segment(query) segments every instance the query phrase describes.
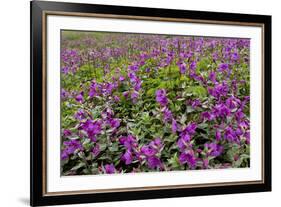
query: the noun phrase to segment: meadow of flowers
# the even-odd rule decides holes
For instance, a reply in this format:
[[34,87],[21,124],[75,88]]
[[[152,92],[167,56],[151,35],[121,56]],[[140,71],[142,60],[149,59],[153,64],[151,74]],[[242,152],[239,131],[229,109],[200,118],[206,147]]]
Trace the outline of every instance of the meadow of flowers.
[[250,73],[249,69],[250,39],[236,39],[200,37],[111,33],[94,32],[62,31],[61,61],[61,175],[76,175],[126,173],[162,171],[241,168],[250,166]]

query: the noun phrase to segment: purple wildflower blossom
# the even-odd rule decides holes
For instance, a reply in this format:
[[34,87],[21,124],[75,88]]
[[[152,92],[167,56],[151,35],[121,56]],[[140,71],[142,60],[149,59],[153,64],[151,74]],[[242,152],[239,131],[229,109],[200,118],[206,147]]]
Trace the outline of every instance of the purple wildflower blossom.
[[221,63],[218,67],[218,71],[221,72],[228,71],[229,69],[229,65],[226,63]]
[[231,56],[231,60],[236,61],[240,59],[240,57],[238,53],[236,52],[234,52]]
[[132,71],[137,71],[139,68],[140,67],[136,64],[132,64],[134,65],[131,65],[127,68]]
[[116,171],[115,166],[112,164],[106,164],[104,167],[106,175],[107,174],[114,174]]
[[209,79],[214,83],[216,83],[217,82],[216,77],[216,73],[213,71],[211,71],[209,75]]
[[138,81],[138,79],[135,73],[136,72],[129,72],[128,75],[129,78],[132,83],[134,83]]
[[192,101],[191,105],[193,109],[195,109],[201,105],[201,101],[198,99],[196,99]]
[[194,61],[193,60],[190,64],[190,70],[192,70],[192,71],[196,69],[197,63]]
[[81,122],[81,126],[80,128],[87,132],[87,133],[89,137],[92,141],[96,141],[96,135],[100,134],[102,130],[102,121],[100,120],[95,121],[91,120],[87,120],[86,122],[82,123]]
[[166,92],[165,89],[160,89],[156,91],[156,101],[162,106],[166,106],[168,104],[168,100],[166,96]]
[[91,149],[93,150],[91,151],[95,157],[99,155],[100,151],[100,145],[99,144],[95,144],[97,145]]
[[213,112],[217,117],[221,117],[222,118],[227,117],[231,115],[231,112],[229,108],[224,104],[218,104],[214,106]]
[[89,96],[92,98],[96,96],[98,96],[99,92],[99,86],[100,88],[99,84],[98,84],[94,81],[93,81],[90,86],[89,92]]
[[119,138],[119,140],[120,144],[124,146],[128,149],[134,149],[138,145],[135,137],[131,135],[127,135],[129,136],[123,136]]
[[217,144],[213,142],[214,143],[207,143],[203,146],[206,148],[207,152],[207,156],[212,156],[216,157],[220,155],[222,153],[223,149],[223,147],[222,146]]
[[63,136],[66,137],[70,136],[72,134],[71,130],[67,129],[66,128],[63,132]]
[[157,152],[158,151],[154,148],[148,145],[144,145],[146,146],[141,147],[141,152],[146,156],[154,156]]
[[67,141],[63,142],[63,144],[65,147],[63,151],[62,152],[62,159],[66,159],[77,150],[78,150],[82,151],[83,149],[81,142],[78,140],[69,140],[71,141]]
[[166,107],[164,107],[162,111],[163,111],[163,116],[165,124],[166,123],[172,120],[172,112]]
[[61,92],[61,98],[63,99],[67,99],[69,96],[69,92],[68,92],[64,89],[62,87]]
[[108,121],[109,125],[113,128],[118,128],[120,125],[120,120],[116,118],[112,119],[109,119]]
[[134,90],[131,94],[131,98],[133,103],[136,103],[138,98],[139,94],[138,92]]
[[128,148],[124,154],[123,154],[121,158],[125,163],[127,165],[131,164],[133,160],[133,158],[132,151],[129,149]]
[[216,129],[215,136],[215,137],[217,141],[221,140],[221,133],[219,129]]
[[187,133],[192,136],[193,135],[195,134],[195,131],[197,127],[197,124],[193,122],[189,124],[188,124],[184,130],[182,131],[185,133]]
[[161,166],[162,164],[159,158],[154,156],[150,157],[148,157],[147,160],[147,164],[149,168],[154,169]]
[[80,103],[82,103],[84,101],[84,97],[83,96],[84,92],[80,92],[75,98],[76,101]]
[[175,119],[172,119],[172,132],[175,133],[177,132],[178,128],[177,123]]
[[197,161],[195,156],[193,152],[194,151],[190,151],[188,152],[184,152],[180,154],[179,159],[180,164],[182,164],[182,165],[186,163],[188,164],[191,169],[194,169],[196,166]]
[[125,79],[125,77],[124,76],[120,76],[119,79],[119,81],[123,82]]
[[201,117],[205,120],[211,121],[215,119],[215,115],[211,112],[209,112],[205,111],[207,112],[202,112],[201,115]]
[[235,132],[229,125],[225,130],[225,131],[224,135],[225,139],[231,142],[233,142],[237,141],[237,137]]
[[83,109],[80,109],[75,113],[74,118],[80,121],[86,118],[86,117],[85,113]]
[[114,101],[118,103],[119,101],[120,103],[120,98],[121,97],[117,96],[112,97],[114,98]]
[[229,91],[229,88],[226,82],[225,81],[221,83],[216,83],[214,87],[215,88],[212,88],[208,87],[208,90],[209,94],[210,94],[218,99],[222,96],[226,96]]
[[180,62],[178,65],[179,69],[181,74],[185,74],[186,72],[186,64],[184,62]]

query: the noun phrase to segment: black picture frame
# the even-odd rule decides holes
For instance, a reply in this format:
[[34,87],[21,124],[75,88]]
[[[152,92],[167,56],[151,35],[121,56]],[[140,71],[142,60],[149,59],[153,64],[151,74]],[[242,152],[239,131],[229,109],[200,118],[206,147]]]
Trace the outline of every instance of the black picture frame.
[[[161,198],[225,194],[240,193],[271,191],[271,98],[271,16],[210,12],[180,10],[116,6],[70,3],[31,1],[31,44],[30,48],[31,52],[31,109],[31,129],[31,149],[30,154],[31,158],[30,193],[30,205],[36,206],[68,204],[129,200]],[[262,24],[264,31],[263,39],[264,43],[263,54],[264,62],[263,73],[264,95],[262,101],[264,105],[263,117],[264,129],[264,168],[263,166],[264,179],[262,183],[212,186],[185,188],[157,189],[151,190],[137,190],[121,192],[91,193],[76,193],[64,195],[45,195],[43,189],[45,184],[44,177],[45,170],[43,167],[45,160],[43,155],[45,154],[43,135],[46,129],[46,115],[43,114],[46,112],[46,94],[44,90],[46,86],[45,75],[43,69],[45,51],[43,47],[44,41],[43,35],[45,18],[44,11],[53,12],[62,12],[70,14],[73,13],[80,13],[89,14],[94,13],[99,14],[137,17],[148,17],[178,19],[188,19],[204,21],[210,21],[214,24],[217,22],[230,22],[240,24],[246,23]]]

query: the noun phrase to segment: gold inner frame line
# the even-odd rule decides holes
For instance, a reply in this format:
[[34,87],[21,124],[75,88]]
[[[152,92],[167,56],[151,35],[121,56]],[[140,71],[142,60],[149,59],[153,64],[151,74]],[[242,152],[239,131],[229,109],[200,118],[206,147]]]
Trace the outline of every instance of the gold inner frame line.
[[[42,170],[43,174],[42,175],[42,188],[43,196],[60,196],[65,195],[84,194],[101,193],[118,192],[141,191],[152,190],[175,189],[179,189],[201,187],[230,186],[240,185],[259,184],[263,184],[265,179],[264,176],[264,101],[263,103],[264,97],[264,24],[262,23],[245,22],[231,21],[226,21],[206,20],[174,18],[158,17],[138,16],[107,14],[89,13],[69,12],[47,11],[43,11],[42,14],[42,84],[42,112],[43,110],[42,119],[42,132],[43,130],[42,139],[42,165],[43,163]],[[262,180],[250,181],[221,182],[217,183],[186,184],[178,185],[149,186],[141,187],[116,188],[110,189],[98,189],[74,191],[48,192],[47,189],[47,129],[46,125],[47,121],[47,110],[46,106],[47,96],[47,49],[47,15],[65,16],[105,18],[118,19],[142,20],[153,21],[178,22],[210,24],[230,25],[245,26],[250,26],[261,27],[262,31],[261,37],[262,41],[262,53],[261,68],[262,72],[261,83],[261,92],[262,90],[261,101],[262,105],[261,110],[262,125],[261,127],[262,131],[261,135],[262,135],[261,143],[262,149],[261,158],[262,168],[261,170]]]

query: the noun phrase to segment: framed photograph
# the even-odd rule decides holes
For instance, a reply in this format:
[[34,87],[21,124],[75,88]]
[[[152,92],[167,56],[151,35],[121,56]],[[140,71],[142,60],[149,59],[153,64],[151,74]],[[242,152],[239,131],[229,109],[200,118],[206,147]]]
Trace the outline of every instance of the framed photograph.
[[32,1],[31,6],[31,205],[35,206],[159,198],[270,191],[271,187],[271,16],[179,10],[67,3]]

